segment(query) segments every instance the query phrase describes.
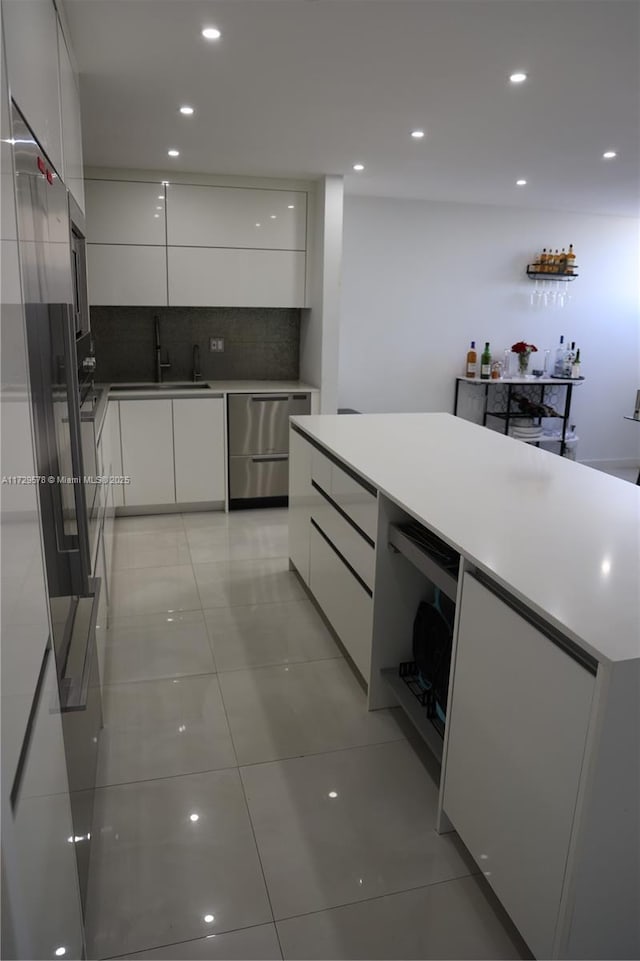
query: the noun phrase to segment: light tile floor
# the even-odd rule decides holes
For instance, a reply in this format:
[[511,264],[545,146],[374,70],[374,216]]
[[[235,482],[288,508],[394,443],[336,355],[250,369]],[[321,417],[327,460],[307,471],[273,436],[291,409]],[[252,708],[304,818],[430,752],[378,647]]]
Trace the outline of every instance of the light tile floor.
[[455,834],[440,837],[433,830],[438,788],[398,711],[367,712],[364,691],[287,563],[287,510],[127,517],[116,521],[111,622],[107,637],[103,728],[100,745],[87,922],[88,958],[226,959],[523,958],[530,956]]

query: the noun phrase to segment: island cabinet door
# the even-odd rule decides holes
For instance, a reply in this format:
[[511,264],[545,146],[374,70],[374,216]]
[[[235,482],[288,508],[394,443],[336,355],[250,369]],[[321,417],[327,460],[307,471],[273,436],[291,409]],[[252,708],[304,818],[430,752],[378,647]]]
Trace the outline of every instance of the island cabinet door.
[[595,674],[468,573],[464,577],[450,714],[443,801],[446,813],[536,958],[551,958],[582,766],[595,680]]

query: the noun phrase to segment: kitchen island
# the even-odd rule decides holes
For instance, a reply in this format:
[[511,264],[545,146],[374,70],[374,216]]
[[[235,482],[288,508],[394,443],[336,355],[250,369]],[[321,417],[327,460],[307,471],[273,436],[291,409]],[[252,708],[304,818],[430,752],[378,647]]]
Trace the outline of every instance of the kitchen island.
[[[401,702],[441,761],[439,830],[457,830],[536,957],[581,958],[631,958],[640,953],[640,622],[639,491],[635,486],[445,414],[385,414],[356,417],[315,416],[292,419],[290,474],[290,558],[296,570],[335,631],[366,686],[371,710]],[[446,720],[439,735],[402,700],[397,667],[412,660],[412,628],[418,602],[435,600],[442,591],[455,605]],[[435,553],[418,549],[404,534],[412,523],[455,561],[444,572]]]

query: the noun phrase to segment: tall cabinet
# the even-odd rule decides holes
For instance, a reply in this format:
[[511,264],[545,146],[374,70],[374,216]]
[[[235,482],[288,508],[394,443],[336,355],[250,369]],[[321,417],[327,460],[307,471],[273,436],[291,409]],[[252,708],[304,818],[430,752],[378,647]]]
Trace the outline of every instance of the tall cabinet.
[[[2,717],[2,772],[0,793],[2,812],[2,942],[0,954],[8,958],[83,957],[82,919],[73,836],[70,801],[55,664],[49,641],[50,623],[42,551],[37,487],[32,484],[7,484],[2,487],[0,587],[2,591],[1,625],[2,643],[1,705]],[[16,226],[9,92],[36,135],[57,173],[63,176],[66,156],[69,171],[76,170],[80,123],[77,111],[70,125],[69,84],[76,81],[68,61],[59,61],[60,26],[51,0],[2,0],[0,163],[2,269],[0,273],[2,374],[0,400],[3,475],[30,476],[36,473],[32,436],[31,403]],[[76,178],[77,199],[81,195]]]

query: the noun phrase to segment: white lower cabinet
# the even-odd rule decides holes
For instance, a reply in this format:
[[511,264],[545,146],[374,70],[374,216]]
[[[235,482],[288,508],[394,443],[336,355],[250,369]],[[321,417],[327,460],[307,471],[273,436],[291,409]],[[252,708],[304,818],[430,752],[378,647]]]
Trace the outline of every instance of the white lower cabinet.
[[104,244],[88,243],[87,248],[87,266],[89,301],[91,305],[146,306],[167,306],[166,248],[159,246],[149,246],[125,244]]
[[332,547],[317,529],[311,524],[310,541],[309,586],[318,604],[331,624],[354,663],[365,680],[369,679],[371,651],[373,604],[372,599]]
[[167,252],[169,305],[178,306],[304,307],[305,303],[305,283],[306,255],[301,251],[190,247],[170,247]]
[[177,503],[202,502],[225,502],[225,470],[224,399],[207,397],[195,399],[172,399],[175,466],[175,492]]
[[310,516],[315,493],[311,485],[311,468],[313,448],[296,432],[290,429],[289,448],[289,557],[305,584],[309,585]]
[[98,669],[101,690],[105,682],[106,639],[107,625],[108,602],[109,580],[109,571],[106,563],[105,540],[105,532],[104,527],[99,539],[95,572],[95,576],[100,582],[100,593],[96,626],[96,651],[98,662]]
[[595,682],[595,675],[468,573],[464,577],[452,696],[450,701],[443,801],[444,810],[536,957],[552,958],[561,896],[566,869]]
[[125,507],[172,504],[176,501],[175,488],[172,411],[172,401],[168,399],[120,400],[120,418],[123,472],[130,477],[130,483],[124,486],[124,503]]

